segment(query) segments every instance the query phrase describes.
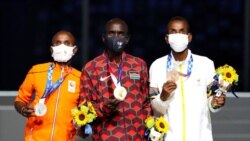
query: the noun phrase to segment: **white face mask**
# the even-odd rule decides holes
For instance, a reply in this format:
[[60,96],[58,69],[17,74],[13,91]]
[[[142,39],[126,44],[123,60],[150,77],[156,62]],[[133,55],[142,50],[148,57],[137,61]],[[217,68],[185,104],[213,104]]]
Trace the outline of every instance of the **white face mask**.
[[74,54],[74,52],[73,51],[76,46],[70,47],[72,46],[67,46],[63,44],[61,44],[57,46],[51,46],[52,50],[53,50],[52,55],[53,59],[55,60],[53,61],[60,62],[66,62],[70,60]]
[[171,48],[176,52],[180,52],[184,51],[187,47],[189,41],[188,39],[188,35],[184,34],[180,34],[178,33],[176,34],[169,34],[168,37],[168,41],[170,45]]

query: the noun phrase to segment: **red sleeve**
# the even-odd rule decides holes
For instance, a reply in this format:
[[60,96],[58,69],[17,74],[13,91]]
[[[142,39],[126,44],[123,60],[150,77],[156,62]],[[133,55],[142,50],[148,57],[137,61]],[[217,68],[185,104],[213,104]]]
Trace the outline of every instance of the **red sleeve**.
[[143,60],[142,63],[142,80],[141,84],[142,92],[145,97],[143,105],[143,107],[147,114],[147,116],[149,116],[153,114],[150,102],[149,90],[148,75],[148,70],[147,65]]
[[82,71],[80,84],[81,90],[80,89],[81,100],[82,102],[85,98],[88,101],[90,101],[95,109],[96,112],[98,116],[98,118],[101,118],[110,115],[109,113],[111,112],[111,111],[103,106],[105,104],[102,100],[102,99],[98,94],[96,90],[95,86],[98,81],[98,79],[96,75],[94,74],[95,72],[94,67],[91,67],[95,65],[92,63],[88,63],[84,68]]

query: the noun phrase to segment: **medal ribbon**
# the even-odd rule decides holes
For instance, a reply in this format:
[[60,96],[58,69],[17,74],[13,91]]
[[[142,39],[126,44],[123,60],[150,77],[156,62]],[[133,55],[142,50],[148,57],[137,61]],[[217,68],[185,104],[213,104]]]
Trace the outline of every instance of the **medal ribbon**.
[[[178,72],[178,73],[184,76],[190,76],[192,71],[193,64],[193,60],[192,55],[191,55],[188,61],[187,74],[182,74],[184,73]],[[171,63],[172,57],[171,53],[169,53],[167,59],[167,63],[166,68],[167,66],[167,71],[170,71],[170,68],[172,64]]]
[[108,63],[108,71],[110,72],[111,78],[116,87],[119,86],[121,86],[121,82],[122,68],[122,60],[121,58],[120,63],[118,69],[118,81],[114,74],[113,69],[112,71],[111,66],[109,62]]
[[70,67],[69,73],[68,73],[63,76],[62,75],[63,71],[64,73],[64,67],[62,70],[60,79],[58,80],[53,84],[52,81],[53,68],[53,64],[51,64],[48,70],[47,80],[46,87],[45,91],[41,99],[44,99],[50,94],[58,87],[59,87],[68,74],[71,73],[71,69]]

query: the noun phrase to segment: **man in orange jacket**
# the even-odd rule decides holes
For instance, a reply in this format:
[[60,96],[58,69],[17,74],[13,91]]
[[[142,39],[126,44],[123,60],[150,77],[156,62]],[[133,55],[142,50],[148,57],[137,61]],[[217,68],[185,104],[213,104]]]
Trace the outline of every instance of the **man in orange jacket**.
[[34,65],[29,71],[25,79],[21,85],[18,91],[18,95],[15,100],[15,108],[22,116],[27,117],[27,120],[25,132],[25,141],[69,141],[76,139],[76,130],[72,122],[73,118],[71,114],[71,110],[78,105],[79,101],[79,94],[80,72],[69,65],[72,57],[77,51],[75,43],[75,39],[73,35],[69,32],[65,31],[59,31],[53,36],[52,41],[52,45],[50,49],[51,50],[54,61],[42,64]]

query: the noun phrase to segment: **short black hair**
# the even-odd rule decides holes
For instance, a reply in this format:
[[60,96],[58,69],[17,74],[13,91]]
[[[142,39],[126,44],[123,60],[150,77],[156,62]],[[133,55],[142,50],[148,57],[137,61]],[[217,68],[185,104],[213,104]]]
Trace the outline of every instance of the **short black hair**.
[[168,29],[170,23],[174,21],[184,21],[186,23],[188,32],[190,31],[190,27],[189,23],[187,19],[181,16],[174,16],[176,17],[172,17],[168,23],[167,28]]
[[76,44],[76,40],[74,35],[69,31],[65,30],[61,30],[57,32],[56,32],[52,38],[51,42],[52,44],[56,36],[58,36],[58,34],[66,34],[72,38],[73,40],[73,44],[75,45]]
[[126,31],[126,34],[128,34],[128,26],[126,22],[120,18],[114,18],[110,20],[105,24],[105,34],[107,32],[107,28],[110,24],[114,23],[118,23],[124,26]]

